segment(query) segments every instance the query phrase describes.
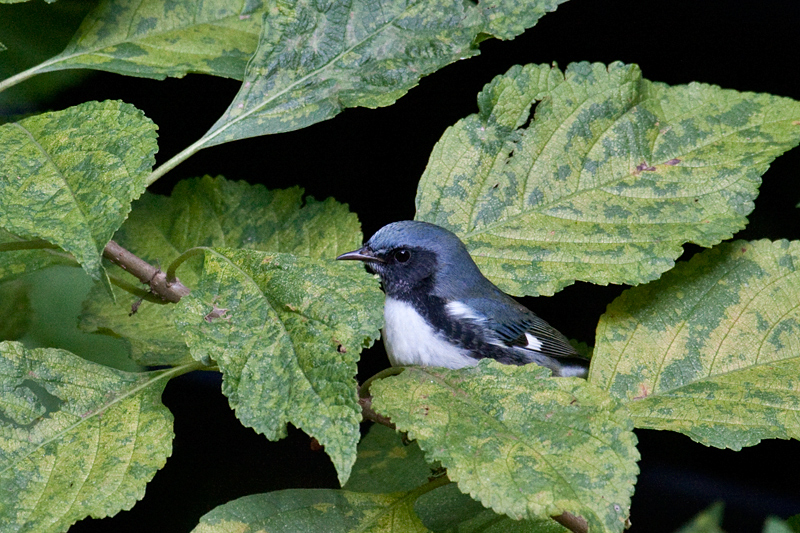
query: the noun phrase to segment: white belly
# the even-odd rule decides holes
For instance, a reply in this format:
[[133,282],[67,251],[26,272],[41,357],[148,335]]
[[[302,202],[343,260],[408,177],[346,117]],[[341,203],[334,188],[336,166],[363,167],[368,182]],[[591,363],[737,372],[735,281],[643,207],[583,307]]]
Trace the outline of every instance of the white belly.
[[382,331],[383,342],[392,366],[406,366],[410,365],[443,367],[450,368],[460,368],[477,364],[477,359],[470,357],[467,351],[456,347],[447,342],[431,328],[409,303],[387,297],[385,303],[385,324]]

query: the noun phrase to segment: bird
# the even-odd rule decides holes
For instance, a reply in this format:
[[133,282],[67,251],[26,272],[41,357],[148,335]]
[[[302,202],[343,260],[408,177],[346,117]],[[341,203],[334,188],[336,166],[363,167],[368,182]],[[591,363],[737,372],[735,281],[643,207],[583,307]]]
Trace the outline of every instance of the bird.
[[476,365],[480,359],[490,358],[504,364],[519,365],[534,363],[550,369],[555,377],[587,377],[589,361],[578,353],[564,336],[533,312],[502,291],[483,275],[458,236],[443,227],[422,221],[398,221],[382,227],[359,249],[339,255],[336,260],[355,260],[363,262],[369,271],[379,276],[385,297],[382,339],[392,366],[428,366],[455,369]]

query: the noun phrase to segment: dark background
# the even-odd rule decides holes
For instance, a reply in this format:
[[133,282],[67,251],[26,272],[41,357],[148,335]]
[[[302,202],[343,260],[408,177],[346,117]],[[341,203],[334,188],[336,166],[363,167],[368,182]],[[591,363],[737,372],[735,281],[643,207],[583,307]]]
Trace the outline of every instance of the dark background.
[[[800,99],[800,1],[758,1],[574,0],[564,4],[515,41],[484,41],[481,56],[453,64],[426,78],[393,106],[377,110],[348,109],[336,118],[296,132],[239,141],[201,151],[157,182],[150,191],[168,194],[179,179],[210,174],[278,188],[300,185],[314,198],[334,197],[359,215],[366,238],[387,222],[413,218],[415,189],[431,149],[446,127],[477,110],[475,99],[483,85],[515,64],[556,62],[563,68],[572,61],[627,62],[640,64],[645,77],[673,85],[699,81],[744,91],[766,92]],[[146,498],[131,510],[103,520],[84,520],[69,530],[74,533],[154,531],[189,532],[201,515],[218,505],[244,495],[286,488],[337,487],[335,472],[324,453],[311,450],[308,437],[294,429],[284,441],[272,443],[239,424],[220,392],[217,374],[192,374],[169,382],[163,400],[175,415],[174,454],[147,488]],[[632,508],[633,533],[671,531],[716,500],[726,502],[724,527],[731,532],[758,532],[767,514],[785,517],[799,513],[800,442],[771,440],[738,452],[706,448],[677,433],[638,431],[642,461]],[[195,75],[160,82],[98,72],[78,71],[40,76],[6,92],[0,102],[5,114],[60,109],[89,100],[120,99],[138,106],[160,126],[158,163],[165,161],[200,137],[218,119],[238,90],[238,81]],[[51,6],[38,2],[0,7],[0,40],[10,48],[0,55],[0,71],[18,71],[60,51],[76,27],[87,3],[62,0]],[[777,159],[766,174],[749,225],[737,238],[800,239],[798,216],[800,153],[797,149]],[[577,284],[550,298],[529,299],[525,302],[568,336],[592,343],[597,319],[622,288]],[[361,380],[388,365],[380,343],[362,354]],[[698,250],[687,246],[687,256]],[[64,13],[74,20],[65,24]]]

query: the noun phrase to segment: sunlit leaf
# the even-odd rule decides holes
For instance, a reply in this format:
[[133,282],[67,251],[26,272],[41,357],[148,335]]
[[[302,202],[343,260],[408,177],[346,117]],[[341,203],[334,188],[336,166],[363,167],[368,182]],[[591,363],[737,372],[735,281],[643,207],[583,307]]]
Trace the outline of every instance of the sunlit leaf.
[[564,0],[506,0],[490,4],[439,0],[414,2],[406,0],[335,0],[321,4],[310,0],[278,0],[276,9],[266,16],[259,46],[247,70],[242,88],[225,113],[203,138],[200,148],[249,137],[295,130],[333,117],[345,108],[358,106],[373,108],[390,105],[418,83],[419,79],[457,60],[477,54],[476,38],[482,33],[506,39],[516,36]]
[[580,63],[570,65],[564,73],[548,65],[516,66],[487,85],[478,97],[479,111],[448,129],[434,149],[417,191],[417,218],[443,226],[461,236],[482,271],[507,292],[532,295],[551,294],[578,279],[600,284],[617,283],[637,284],[654,279],[673,266],[686,241],[708,247],[728,238],[745,225],[764,172],[774,158],[800,143],[800,102],[766,94],[742,93],[700,83],[671,87],[643,79],[637,66],[615,63],[608,65]]
[[419,367],[408,368],[399,376],[381,380],[371,386],[374,409],[392,419],[398,428],[417,440],[429,460],[439,460],[460,489],[494,510],[516,519],[542,519],[568,512],[584,517],[592,529],[621,532],[628,514],[637,468],[638,453],[630,419],[624,406],[584,380],[576,378],[549,378],[549,371],[535,365],[511,366],[485,360],[475,367],[459,370]]
[[25,350],[20,343],[0,342],[0,494],[0,529],[5,532],[15,531],[60,532],[85,516],[104,517],[132,507],[144,495],[145,485],[164,464],[171,451],[172,415],[161,403],[160,397],[167,379],[177,370],[138,374],[123,372],[89,362],[63,350],[51,349]]
[[717,246],[680,265],[656,282],[628,290],[610,305],[598,324],[595,350],[589,380],[627,403],[637,427],[678,431],[705,445],[736,449],[753,445],[766,438],[800,438],[800,271],[800,242],[738,241]]
[[[117,101],[83,103],[62,111],[45,113],[0,126],[0,225],[10,233],[29,238],[44,239],[70,253],[94,279],[102,279],[101,256],[103,249],[130,212],[130,203],[145,190],[145,178],[153,166],[156,149],[156,126],[133,106]],[[43,256],[41,252],[34,260],[48,263],[51,256]],[[11,260],[10,270],[22,257]]]
[[243,0],[103,0],[91,11],[63,52],[35,68],[37,73],[74,68],[87,68],[149,78],[181,77],[191,71],[242,80],[247,62],[256,48],[261,28],[261,20],[267,9],[265,3]]
[[202,517],[200,523],[191,533],[256,533],[270,531],[322,531],[342,533],[423,533],[427,531],[412,511],[413,499],[405,497],[405,493],[383,494],[371,494],[329,489],[292,489],[247,496],[218,507]]
[[377,338],[382,321],[382,294],[375,279],[362,270],[349,265],[286,254],[244,250],[206,249],[203,274],[197,287],[178,304],[176,321],[195,359],[216,363],[223,373],[223,391],[241,422],[272,439],[285,437],[287,423],[291,423],[319,441],[332,460],[342,483],[346,482],[355,459],[361,415],[356,396],[356,364],[359,352]]
[[[360,245],[362,236],[356,215],[348,211],[347,206],[330,199],[317,201],[310,197],[303,198],[303,190],[299,188],[269,191],[264,186],[207,177],[180,181],[169,197],[146,193],[133,206],[131,214],[114,238],[121,245],[151,263],[165,268],[184,251],[196,246],[220,246],[290,253],[316,258],[333,258]],[[130,344],[133,359],[141,364],[150,365],[178,364],[190,356],[184,340],[175,328],[174,306],[142,301],[137,296],[114,286],[115,302],[103,287],[96,286],[84,304],[81,325],[84,330],[111,333],[125,338]],[[196,286],[202,264],[198,261],[182,265],[179,275],[183,283],[190,287]]]

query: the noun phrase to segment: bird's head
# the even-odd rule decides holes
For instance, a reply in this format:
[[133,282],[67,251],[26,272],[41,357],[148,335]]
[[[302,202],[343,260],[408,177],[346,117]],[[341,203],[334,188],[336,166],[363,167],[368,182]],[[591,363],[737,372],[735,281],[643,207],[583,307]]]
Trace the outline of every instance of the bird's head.
[[433,224],[417,221],[402,221],[386,225],[373,235],[362,248],[337,256],[341,260],[359,260],[364,262],[368,269],[380,276],[385,291],[390,297],[422,291],[426,294],[434,294],[447,300],[456,298],[468,292],[485,280],[459,238],[448,230]]

